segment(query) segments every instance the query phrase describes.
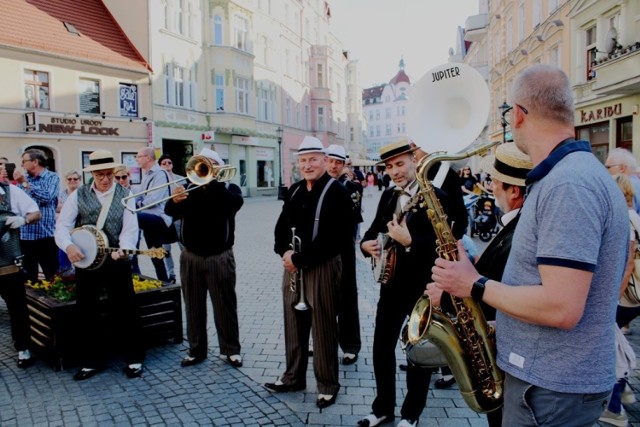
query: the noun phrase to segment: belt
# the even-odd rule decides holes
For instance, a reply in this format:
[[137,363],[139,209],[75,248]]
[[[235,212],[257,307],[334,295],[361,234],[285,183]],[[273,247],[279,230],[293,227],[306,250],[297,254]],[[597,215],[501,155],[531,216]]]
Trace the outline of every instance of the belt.
[[10,266],[0,267],[0,276],[16,273],[20,271],[20,269],[18,266],[14,265],[8,265]]

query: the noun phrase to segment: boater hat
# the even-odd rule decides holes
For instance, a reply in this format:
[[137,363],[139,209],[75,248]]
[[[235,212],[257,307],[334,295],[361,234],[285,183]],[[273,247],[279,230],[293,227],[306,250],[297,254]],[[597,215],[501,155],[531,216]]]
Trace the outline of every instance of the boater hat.
[[391,143],[380,148],[380,157],[381,161],[377,164],[381,165],[390,159],[399,155],[415,152],[419,147],[414,145],[413,147],[409,140],[403,139],[398,141]]
[[199,154],[212,160],[216,162],[219,166],[225,165],[224,161],[222,159],[219,154],[215,151],[207,148],[203,148]]
[[497,147],[494,155],[488,155],[482,159],[482,169],[493,177],[504,183],[520,186],[524,186],[526,175],[534,167],[529,157],[518,149],[514,143],[503,143]]
[[83,172],[88,172],[100,170],[112,169],[116,167],[121,165],[121,163],[115,163],[112,153],[106,150],[96,150],[89,155],[89,166],[83,168]]
[[336,144],[331,144],[327,149],[327,156],[330,157],[343,161],[346,161],[347,155],[344,147]]
[[321,141],[317,138],[312,136],[305,136],[303,140],[298,149],[298,155],[305,154],[316,152],[327,154],[323,146]]

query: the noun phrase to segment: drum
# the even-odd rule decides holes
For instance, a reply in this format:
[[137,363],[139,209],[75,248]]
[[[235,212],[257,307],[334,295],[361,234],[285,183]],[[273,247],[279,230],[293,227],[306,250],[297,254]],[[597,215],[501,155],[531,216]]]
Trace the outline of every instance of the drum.
[[108,257],[108,253],[104,251],[108,246],[108,239],[105,233],[92,225],[85,225],[71,230],[71,239],[74,245],[80,248],[85,258],[72,264],[76,267],[89,270],[93,270],[101,267]]

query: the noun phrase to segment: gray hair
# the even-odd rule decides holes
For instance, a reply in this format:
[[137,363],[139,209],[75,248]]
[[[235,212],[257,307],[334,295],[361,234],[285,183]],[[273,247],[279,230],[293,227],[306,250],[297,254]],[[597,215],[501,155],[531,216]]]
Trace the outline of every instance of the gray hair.
[[32,148],[27,150],[22,154],[26,154],[28,155],[30,160],[34,161],[37,160],[39,165],[43,167],[47,167],[47,158],[43,150]]
[[146,155],[148,155],[151,159],[156,160],[155,152],[154,148],[150,147],[144,147],[139,150],[142,152]]
[[80,173],[78,171],[74,170],[70,170],[65,173],[64,178],[67,178],[73,175],[78,176],[76,177],[81,178],[82,177]]
[[529,110],[546,119],[568,125],[574,126],[574,104],[572,87],[567,75],[560,68],[544,64],[536,64],[523,71],[514,81],[511,91],[511,98],[512,104],[520,104]]
[[635,173],[637,167],[637,163],[634,155],[628,150],[624,148],[619,147],[611,150],[608,156],[608,160],[614,163],[626,166],[626,170],[630,174]]

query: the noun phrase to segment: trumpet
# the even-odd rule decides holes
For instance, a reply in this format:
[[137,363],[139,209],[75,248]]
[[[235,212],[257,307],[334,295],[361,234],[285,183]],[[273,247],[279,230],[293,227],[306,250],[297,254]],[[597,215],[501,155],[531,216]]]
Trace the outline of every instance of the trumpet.
[[132,209],[127,206],[128,201],[139,197],[146,194],[187,180],[195,185],[186,189],[187,192],[213,181],[222,182],[230,181],[236,175],[236,168],[226,165],[222,166],[214,164],[209,158],[202,155],[194,155],[188,161],[186,167],[186,177],[179,179],[154,187],[145,190],[122,199],[121,202],[126,208],[133,212],[138,212],[153,207],[170,199],[174,196],[171,195],[146,205]]
[[[291,292],[299,292],[299,299],[297,303],[293,308],[300,311],[304,311],[308,310],[308,306],[305,301],[304,290],[303,278],[302,274],[302,270],[298,269],[299,270],[291,274],[289,287]],[[295,227],[292,227],[292,242],[290,246],[296,254],[301,250],[301,241],[300,237],[295,234]]]

